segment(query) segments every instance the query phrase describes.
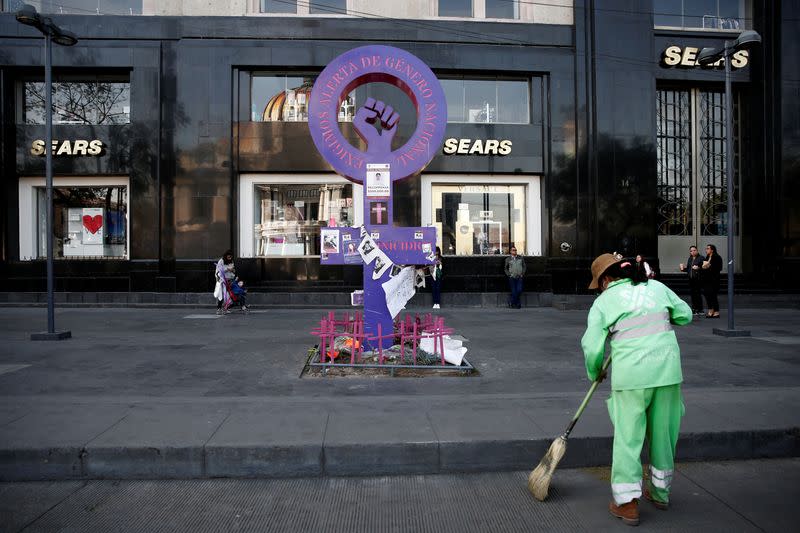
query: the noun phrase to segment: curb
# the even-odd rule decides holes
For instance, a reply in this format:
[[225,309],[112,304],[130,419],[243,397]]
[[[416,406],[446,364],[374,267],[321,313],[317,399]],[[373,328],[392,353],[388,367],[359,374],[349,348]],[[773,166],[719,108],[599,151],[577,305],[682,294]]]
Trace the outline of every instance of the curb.
[[[19,481],[98,479],[290,478],[297,477],[433,474],[522,470],[533,468],[549,448],[552,438],[533,439],[372,443],[345,443],[337,444],[309,443],[235,446],[229,445],[82,448],[73,446],[47,449],[0,449],[0,481]],[[799,457],[800,453],[800,427],[693,433],[682,434],[678,442],[677,462]],[[568,452],[558,466],[576,468],[608,465],[611,459],[613,439],[609,437],[574,437],[569,440]]]

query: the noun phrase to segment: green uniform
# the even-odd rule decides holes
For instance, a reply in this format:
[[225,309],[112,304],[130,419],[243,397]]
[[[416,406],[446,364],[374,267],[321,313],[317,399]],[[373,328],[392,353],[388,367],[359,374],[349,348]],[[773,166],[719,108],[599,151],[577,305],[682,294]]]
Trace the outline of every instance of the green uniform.
[[608,410],[615,429],[611,480],[614,499],[619,506],[641,496],[642,470],[640,456],[645,436],[649,441],[651,468],[650,494],[659,501],[667,502],[674,466],[674,455],[683,409],[680,388],[682,377],[679,348],[672,325],[685,325],[692,321],[691,308],[664,284],[654,280],[634,285],[629,278],[609,283],[606,290],[598,296],[589,313],[587,327],[581,342],[589,380],[595,380],[599,374],[604,356],[606,339],[610,337],[612,363],[611,396],[608,401]]

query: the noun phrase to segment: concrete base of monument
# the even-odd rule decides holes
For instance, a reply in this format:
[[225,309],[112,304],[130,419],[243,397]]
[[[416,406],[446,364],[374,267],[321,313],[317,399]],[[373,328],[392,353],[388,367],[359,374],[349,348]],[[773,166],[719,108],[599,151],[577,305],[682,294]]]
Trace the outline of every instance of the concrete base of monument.
[[341,353],[332,361],[326,357],[324,363],[320,357],[319,347],[316,346],[309,350],[306,363],[301,373],[301,377],[340,377],[357,376],[418,377],[432,376],[443,377],[447,376],[460,377],[478,376],[478,370],[464,357],[459,365],[455,365],[442,361],[441,356],[418,350],[415,361],[411,348],[405,347],[403,357],[400,356],[400,346],[396,345],[384,350],[382,354],[375,352],[365,352],[357,359],[348,353]]
[[[417,377],[427,375],[471,375],[477,372],[465,357],[467,349],[463,344],[469,340],[455,334],[453,328],[445,326],[445,318],[431,314],[408,313],[402,316],[398,315],[388,329],[393,331],[382,334],[380,324],[377,335],[365,333],[363,313],[356,311],[352,316],[349,312],[343,313],[338,319],[332,310],[320,319],[320,323],[311,333],[321,341],[308,351],[304,369],[301,375],[361,375],[365,373],[390,376],[403,375]],[[381,343],[392,344],[381,348]]]
[[386,377],[402,377],[419,378],[428,376],[445,377],[466,377],[475,376],[479,373],[466,359],[461,366],[448,365],[441,367],[434,366],[408,365],[330,364],[319,363],[307,365],[301,377],[317,377],[321,378],[332,377],[363,377],[367,376]]

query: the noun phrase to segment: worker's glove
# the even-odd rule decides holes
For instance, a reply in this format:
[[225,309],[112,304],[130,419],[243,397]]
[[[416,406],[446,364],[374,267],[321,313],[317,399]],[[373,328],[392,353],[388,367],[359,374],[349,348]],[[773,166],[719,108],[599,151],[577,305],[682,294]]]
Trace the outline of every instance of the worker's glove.
[[596,380],[599,383],[601,383],[606,379],[607,375],[607,369],[603,370],[601,370]]

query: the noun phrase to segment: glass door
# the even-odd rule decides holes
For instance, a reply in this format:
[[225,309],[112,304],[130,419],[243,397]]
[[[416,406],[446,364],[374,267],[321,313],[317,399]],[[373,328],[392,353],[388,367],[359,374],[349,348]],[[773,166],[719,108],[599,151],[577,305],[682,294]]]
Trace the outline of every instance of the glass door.
[[[670,273],[679,272],[679,264],[688,258],[688,247],[695,244],[703,251],[706,244],[714,244],[723,259],[723,272],[728,261],[727,246],[727,234],[730,224],[727,208],[725,95],[721,90],[691,89],[658,89],[657,108],[658,207],[658,253],[662,272]],[[738,100],[734,94],[734,199],[739,220],[742,216],[738,209],[739,157]],[[734,230],[738,238],[738,223]]]

